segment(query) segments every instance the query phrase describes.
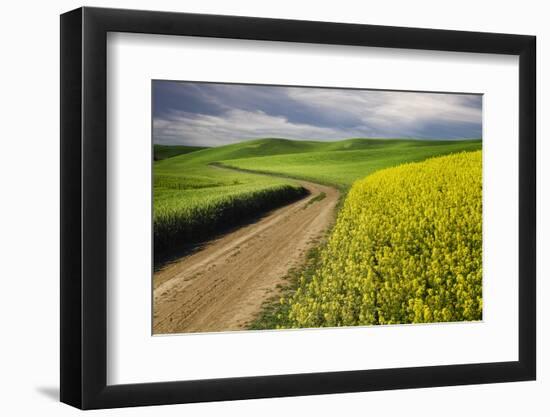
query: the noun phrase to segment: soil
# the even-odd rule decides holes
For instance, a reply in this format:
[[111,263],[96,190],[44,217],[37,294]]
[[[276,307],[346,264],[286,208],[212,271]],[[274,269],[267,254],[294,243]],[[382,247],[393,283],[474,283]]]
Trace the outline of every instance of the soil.
[[[263,303],[277,293],[289,270],[300,266],[304,261],[307,251],[322,237],[333,221],[340,192],[335,188],[310,182],[298,181],[312,193],[306,198],[270,212],[255,222],[242,227],[205,244],[201,250],[179,259],[155,272],[153,284],[153,334],[232,331],[245,329],[259,314]],[[324,192],[326,197],[307,204],[313,198]]]

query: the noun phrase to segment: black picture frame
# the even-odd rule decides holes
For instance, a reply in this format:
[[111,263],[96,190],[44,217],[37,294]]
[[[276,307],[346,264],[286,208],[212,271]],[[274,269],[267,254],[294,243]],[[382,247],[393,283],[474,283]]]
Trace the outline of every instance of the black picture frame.
[[[84,7],[61,15],[61,356],[61,401],[82,409],[90,409],[290,396],[534,380],[536,376],[536,164],[536,38],[532,36],[273,19],[97,8]],[[517,55],[519,59],[519,319],[519,361],[505,362],[248,377],[107,386],[107,287],[106,283],[107,231],[106,40],[108,32],[120,32],[328,44]]]

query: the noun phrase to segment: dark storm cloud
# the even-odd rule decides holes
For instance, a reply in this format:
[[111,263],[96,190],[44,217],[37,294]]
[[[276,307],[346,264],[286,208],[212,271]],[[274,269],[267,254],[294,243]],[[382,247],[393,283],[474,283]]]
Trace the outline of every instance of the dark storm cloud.
[[336,140],[352,137],[401,137],[435,139],[451,139],[481,137],[481,95],[467,95],[311,88],[221,84],[186,82],[154,81],[153,86],[153,131],[155,143],[216,146],[248,139],[266,137],[282,137],[294,139]]

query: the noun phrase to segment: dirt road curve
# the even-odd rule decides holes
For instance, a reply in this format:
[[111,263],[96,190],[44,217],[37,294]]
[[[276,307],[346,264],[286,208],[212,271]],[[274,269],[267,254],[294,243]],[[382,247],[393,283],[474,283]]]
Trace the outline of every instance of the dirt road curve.
[[[303,186],[311,191],[311,195],[301,200],[271,212],[257,222],[243,227],[207,244],[204,248],[167,266],[154,275],[153,304],[153,330],[154,334],[222,331],[242,329],[257,316],[264,301],[274,294],[277,286],[290,268],[300,264],[315,238],[320,237],[332,221],[339,194],[336,189],[312,183],[300,181]],[[326,194],[325,198],[308,205],[307,202],[322,192]]]

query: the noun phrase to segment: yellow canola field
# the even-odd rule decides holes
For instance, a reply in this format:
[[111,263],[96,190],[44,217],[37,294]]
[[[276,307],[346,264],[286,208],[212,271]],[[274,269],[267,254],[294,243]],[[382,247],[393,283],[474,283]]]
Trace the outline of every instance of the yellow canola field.
[[340,212],[332,234],[321,256],[320,266],[308,282],[303,278],[295,294],[281,303],[289,303],[288,314],[283,327],[329,327],[379,324],[415,323],[482,320],[482,153],[478,151],[454,154],[382,170],[354,183]]

